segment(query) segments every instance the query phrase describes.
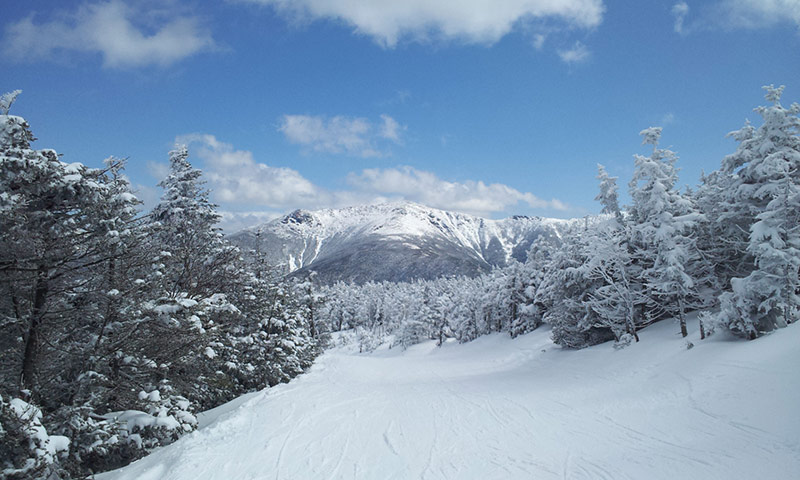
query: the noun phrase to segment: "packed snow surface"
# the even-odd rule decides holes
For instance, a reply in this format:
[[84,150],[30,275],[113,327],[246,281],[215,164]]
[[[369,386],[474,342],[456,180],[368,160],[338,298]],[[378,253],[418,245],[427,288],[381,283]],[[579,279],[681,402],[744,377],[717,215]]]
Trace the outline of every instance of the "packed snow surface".
[[693,332],[689,338],[696,346],[688,350],[674,323],[662,322],[641,332],[642,342],[617,351],[609,343],[579,351],[565,351],[554,345],[545,329],[514,339],[495,334],[465,345],[445,344],[441,349],[428,342],[406,350],[382,350],[366,356],[341,347],[325,353],[308,373],[286,384],[238,399],[200,417],[201,429],[125,468],[99,477],[104,479],[175,480],[220,479],[664,479],[696,478],[711,479],[800,478],[800,374],[800,327],[796,324],[753,342],[735,341],[721,334],[701,342]]

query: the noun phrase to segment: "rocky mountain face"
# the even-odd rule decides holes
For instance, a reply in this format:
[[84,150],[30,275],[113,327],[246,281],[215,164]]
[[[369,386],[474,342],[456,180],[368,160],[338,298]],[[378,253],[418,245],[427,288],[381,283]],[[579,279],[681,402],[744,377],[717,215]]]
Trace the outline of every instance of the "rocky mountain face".
[[362,283],[369,281],[404,281],[435,278],[440,276],[477,275],[497,266],[505,266],[513,259],[525,261],[530,245],[540,236],[557,237],[570,221],[519,216],[498,220],[490,220],[464,214],[444,211],[408,202],[403,202],[311,211],[299,210],[264,224],[243,230],[230,236],[230,240],[245,251],[260,252],[267,264],[285,269],[289,273],[317,272],[319,281],[330,283],[341,280]]

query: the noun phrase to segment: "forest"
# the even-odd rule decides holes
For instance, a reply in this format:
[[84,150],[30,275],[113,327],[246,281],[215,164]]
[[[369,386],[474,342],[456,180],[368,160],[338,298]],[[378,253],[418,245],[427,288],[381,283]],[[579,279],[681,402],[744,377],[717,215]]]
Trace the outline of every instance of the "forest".
[[513,337],[533,330],[545,323],[552,327],[553,342],[566,348],[580,348],[611,340],[622,346],[638,340],[637,331],[657,321],[675,318],[677,331],[687,337],[687,313],[696,312],[702,339],[721,328],[745,339],[754,339],[797,320],[800,306],[800,118],[800,104],[783,107],[780,102],[783,87],[765,86],[767,105],[754,109],[764,120],[759,127],[748,124],[728,135],[740,143],[735,152],[723,158],[719,170],[703,175],[697,188],[679,191],[677,153],[659,146],[660,126],[642,130],[643,144],[653,147],[650,156],[634,155],[634,173],[628,184],[631,205],[619,206],[617,178],[598,165],[600,215],[572,223],[560,237],[540,237],[530,250],[527,260],[476,278],[449,278],[405,284],[388,283],[357,285],[340,283],[322,289],[328,305],[320,314],[332,330],[352,330],[352,336],[366,352],[385,342],[407,346],[429,338],[441,342],[450,337],[464,343],[491,332],[507,332]]
[[4,95],[0,101],[0,344],[0,465],[4,478],[78,478],[122,466],[198,428],[196,414],[246,393],[288,381],[308,368],[331,340],[355,342],[363,353],[385,344],[402,349],[424,340],[468,342],[488,333],[503,332],[516,337],[548,324],[555,343],[570,350],[613,340],[619,349],[639,340],[638,331],[657,321],[675,321],[676,334],[686,335],[688,318],[699,320],[702,339],[724,330],[751,341],[798,320],[800,305],[800,104],[781,105],[782,87],[767,86],[766,105],[755,109],[763,121],[729,133],[739,146],[693,189],[679,189],[677,153],[659,146],[661,127],[650,127],[640,132],[651,154],[634,156],[634,173],[628,184],[631,205],[620,205],[617,178],[598,165],[600,215],[574,222],[560,236],[540,238],[531,248],[527,260],[476,278],[458,277],[416,282],[319,285],[313,275],[281,277],[255,252],[243,252],[230,245],[218,227],[220,217],[198,170],[191,165],[187,148],[179,145],[169,153],[170,174],[159,183],[164,191],[158,206],[146,213],[124,174],[125,159],[109,158],[102,169],[61,162],[56,151],[31,147],[35,138],[27,121],[8,112],[19,91]]
[[170,173],[160,184],[164,192],[161,202],[146,215],[124,174],[124,160],[109,157],[100,169],[61,162],[55,150],[31,148],[35,139],[25,119],[7,114],[18,91],[2,97],[0,120],[0,280],[0,448],[2,478],[78,478],[121,466],[197,428],[195,413],[222,404],[246,392],[288,381],[308,367],[320,350],[319,334],[312,326],[303,282],[281,280],[253,269],[225,239],[217,226],[219,217],[198,171],[189,164],[187,148],[179,146],[169,154]]

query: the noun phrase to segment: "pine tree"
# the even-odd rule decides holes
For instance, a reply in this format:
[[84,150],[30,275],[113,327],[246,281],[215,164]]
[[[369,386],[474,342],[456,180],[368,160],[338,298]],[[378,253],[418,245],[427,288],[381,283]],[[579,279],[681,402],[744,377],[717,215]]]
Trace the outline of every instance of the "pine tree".
[[635,308],[638,302],[638,291],[633,288],[630,276],[632,259],[627,246],[627,239],[622,228],[612,221],[604,225],[598,225],[595,234],[587,244],[587,260],[583,267],[585,269],[587,278],[602,282],[588,296],[586,303],[596,314],[598,319],[593,326],[609,328],[613,333],[617,342],[626,334],[639,341],[635,319]]
[[590,300],[596,289],[602,285],[602,280],[593,275],[587,267],[589,260],[593,254],[588,247],[592,227],[587,223],[582,226],[574,226],[564,234],[562,243],[557,246],[550,246],[549,260],[544,268],[544,275],[536,293],[536,303],[541,304],[544,312],[543,320],[552,326],[552,336],[555,343],[568,348],[581,348],[610,340],[615,338],[613,331],[603,323],[597,313],[592,309]]
[[800,271],[800,218],[798,214],[800,201],[800,106],[796,103],[787,109],[781,105],[780,100],[784,87],[770,86],[765,87],[767,99],[773,105],[756,109],[765,122],[757,130],[748,125],[741,131],[733,133],[741,141],[736,153],[726,158],[727,170],[739,168],[734,183],[737,199],[746,209],[741,216],[752,220],[747,251],[753,258],[755,268],[748,276],[731,279],[732,291],[722,295],[721,321],[736,333],[751,339],[796,320],[800,306],[798,271]]
[[619,205],[618,196],[618,187],[616,182],[618,177],[610,177],[602,164],[598,164],[598,174],[596,178],[600,181],[599,193],[594,199],[602,205],[601,213],[610,215],[614,215],[617,219],[621,221],[622,217]]
[[[105,170],[88,168],[78,163],[64,164],[54,150],[33,150],[30,145],[34,138],[27,123],[20,117],[0,114],[0,267],[0,284],[4,290],[2,307],[25,342],[8,346],[7,352],[17,352],[22,364],[13,361],[3,364],[19,370],[20,387],[33,391],[34,397],[43,392],[39,372],[43,349],[56,336],[65,342],[87,332],[94,334],[98,297],[106,294],[104,287],[109,265],[126,254],[124,245],[133,237],[137,200],[118,172],[121,165],[113,160]],[[65,332],[71,334],[65,338],[57,335]],[[73,342],[69,346],[80,346],[81,342]]]
[[675,187],[678,178],[675,163],[678,157],[671,150],[658,148],[661,132],[661,127],[652,127],[642,131],[643,143],[653,145],[653,153],[648,157],[639,155],[635,156],[635,170],[630,185],[633,202],[631,219],[633,238],[639,248],[639,257],[642,261],[641,277],[656,318],[669,315],[678,316],[682,336],[687,336],[685,313],[699,304],[699,284],[692,274],[692,267],[698,262],[699,254],[691,230],[697,222],[704,219],[694,206],[690,198],[677,191]]
[[148,277],[140,272],[153,272],[152,259],[141,248],[145,236],[136,198],[121,172],[125,162],[110,158],[103,169],[92,169],[78,163],[64,164],[53,150],[33,150],[30,145],[34,138],[27,123],[19,117],[0,115],[0,289],[0,311],[4,320],[0,337],[2,389],[7,393],[16,386],[21,396],[41,407],[43,427],[71,439],[69,457],[60,459],[76,475],[83,476],[110,463],[100,457],[123,456],[124,442],[115,442],[116,426],[96,416],[121,406],[131,407],[119,393],[128,391],[133,380],[120,374],[121,348],[143,340],[132,335],[140,318]]
[[[185,148],[173,151],[171,175],[162,183],[166,191],[162,202],[151,217],[139,215],[137,199],[123,173],[124,161],[112,158],[100,169],[62,162],[55,151],[32,149],[33,135],[25,119],[6,114],[18,92],[0,97],[0,347],[0,448],[28,439],[31,427],[64,437],[58,444],[70,443],[69,451],[42,460],[39,444],[10,449],[13,467],[31,466],[19,475],[28,479],[35,470],[58,477],[63,466],[79,478],[121,466],[195,428],[193,410],[213,407],[242,393],[294,377],[308,367],[319,352],[310,332],[308,305],[281,290],[280,299],[272,304],[264,293],[276,286],[249,273],[216,227],[219,217],[200,181],[200,173],[189,165]],[[10,408],[24,403],[37,413],[36,422],[19,422]],[[133,426],[125,422],[130,415],[152,417],[152,425]],[[169,428],[157,425],[156,417],[171,419]],[[312,309],[319,310],[319,297],[314,296]],[[124,412],[109,418],[109,412]]]
[[509,294],[510,301],[511,321],[509,325],[509,332],[512,338],[534,330],[541,325],[541,316],[534,302],[535,298],[535,289],[539,279],[538,271],[527,267],[519,262],[513,261],[504,271],[507,278],[505,291]]
[[156,240],[170,255],[164,287],[172,298],[185,294],[192,298],[211,294],[222,290],[223,273],[237,256],[235,250],[225,242],[218,225],[220,217],[201,178],[202,172],[191,165],[188,160],[188,149],[180,144],[169,153],[170,173],[159,185],[164,189],[161,201],[152,211],[151,217],[156,224]]

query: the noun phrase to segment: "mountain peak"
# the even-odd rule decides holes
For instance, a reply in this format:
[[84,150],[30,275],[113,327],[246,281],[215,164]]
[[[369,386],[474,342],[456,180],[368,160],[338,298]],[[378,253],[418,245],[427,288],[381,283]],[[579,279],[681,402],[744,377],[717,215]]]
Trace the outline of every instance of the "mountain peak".
[[284,224],[309,224],[314,223],[315,219],[312,213],[308,211],[298,209],[280,219],[280,222]]
[[525,262],[530,245],[541,235],[558,235],[568,221],[517,216],[501,220],[493,220],[427,207],[411,201],[396,201],[384,203],[311,211],[299,209],[265,224],[232,235],[230,240],[245,251],[257,248],[270,264],[292,272],[316,271],[321,281],[331,282],[341,280],[361,283],[369,281],[400,281],[456,275],[474,276],[515,260]]

